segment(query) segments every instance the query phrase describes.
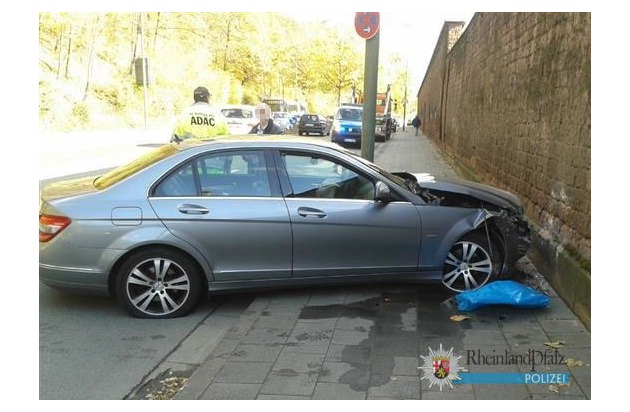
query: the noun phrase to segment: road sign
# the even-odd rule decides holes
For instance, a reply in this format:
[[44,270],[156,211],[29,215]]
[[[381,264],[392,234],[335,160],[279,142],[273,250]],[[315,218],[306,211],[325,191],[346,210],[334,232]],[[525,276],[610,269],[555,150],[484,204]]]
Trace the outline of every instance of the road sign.
[[355,15],[355,29],[359,36],[367,40],[372,38],[378,33],[380,25],[380,12],[356,12]]

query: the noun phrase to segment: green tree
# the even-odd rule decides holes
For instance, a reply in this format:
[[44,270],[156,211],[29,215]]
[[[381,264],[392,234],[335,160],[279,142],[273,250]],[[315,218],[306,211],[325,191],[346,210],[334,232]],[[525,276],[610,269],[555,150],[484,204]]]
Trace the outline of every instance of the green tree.
[[342,90],[350,93],[352,86],[356,84],[358,78],[363,67],[363,59],[357,48],[356,36],[349,37],[348,35],[339,32],[333,37],[328,39],[329,53],[325,57],[326,61],[318,65],[318,72],[321,76],[319,82],[322,88],[327,91],[335,91],[338,105],[341,101]]
[[[340,31],[320,23],[301,24],[279,13],[268,13],[113,12],[109,13],[39,13],[40,126],[47,129],[64,130],[80,127],[100,128],[139,125],[142,119],[144,94],[142,85],[135,84],[135,60],[144,56],[149,60],[149,115],[154,125],[168,122],[191,102],[193,88],[203,84],[209,89],[215,102],[255,103],[265,96],[275,96],[306,101],[315,111],[332,111],[346,93],[350,96],[353,85],[362,86],[363,63],[362,42],[354,33]],[[386,65],[397,80],[400,76],[395,67],[400,61]],[[391,87],[396,91],[399,79]]]

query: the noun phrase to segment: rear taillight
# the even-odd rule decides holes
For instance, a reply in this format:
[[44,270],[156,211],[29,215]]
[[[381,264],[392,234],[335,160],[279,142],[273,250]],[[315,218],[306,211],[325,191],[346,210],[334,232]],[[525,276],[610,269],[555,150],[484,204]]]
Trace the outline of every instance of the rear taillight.
[[71,223],[70,219],[66,217],[41,214],[39,216],[39,242],[48,242],[58,234],[64,229]]

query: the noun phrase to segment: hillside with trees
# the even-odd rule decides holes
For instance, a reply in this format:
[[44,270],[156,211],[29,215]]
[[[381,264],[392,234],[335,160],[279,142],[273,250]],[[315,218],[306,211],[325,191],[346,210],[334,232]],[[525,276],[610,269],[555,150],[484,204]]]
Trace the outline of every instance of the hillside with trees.
[[[174,13],[170,12],[138,13],[39,13],[40,129],[55,131],[86,129],[108,129],[122,127],[143,127],[145,111],[151,125],[164,125],[191,102],[193,89],[200,85],[208,87],[216,103],[255,104],[266,96],[305,101],[310,109],[325,115],[332,114],[337,103],[350,94],[353,85],[362,88],[365,42],[356,35],[350,25],[346,30],[314,23],[300,23],[279,13]],[[381,58],[379,73],[398,71],[393,77],[404,78],[399,56]],[[148,63],[147,89],[143,88],[142,77],[137,77],[136,69],[141,69],[143,55]],[[394,90],[404,88],[404,84],[391,85]],[[379,83],[379,90],[387,87]]]

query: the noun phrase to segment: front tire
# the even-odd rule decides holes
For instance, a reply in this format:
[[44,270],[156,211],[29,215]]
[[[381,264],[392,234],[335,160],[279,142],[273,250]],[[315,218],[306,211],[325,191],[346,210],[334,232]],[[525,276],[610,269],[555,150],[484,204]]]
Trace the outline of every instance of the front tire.
[[445,260],[442,278],[442,282],[444,286],[456,292],[460,292],[477,289],[485,284],[492,279],[496,279],[500,272],[502,260],[498,248],[493,244],[490,246],[486,237],[478,233],[473,233],[465,236],[453,245]]
[[157,248],[138,252],[130,256],[121,267],[118,273],[116,285],[117,295],[122,305],[132,317],[159,319],[181,317],[192,311],[199,301],[201,294],[202,284],[199,271],[193,261],[181,253],[165,248]]

